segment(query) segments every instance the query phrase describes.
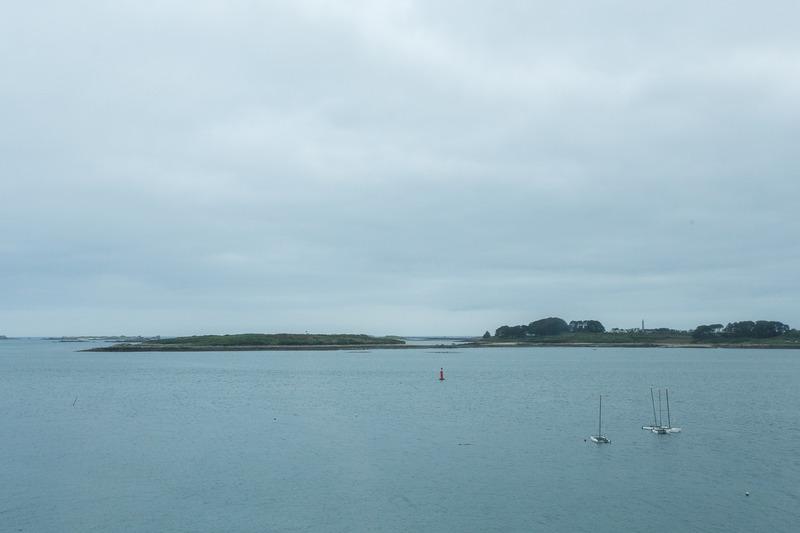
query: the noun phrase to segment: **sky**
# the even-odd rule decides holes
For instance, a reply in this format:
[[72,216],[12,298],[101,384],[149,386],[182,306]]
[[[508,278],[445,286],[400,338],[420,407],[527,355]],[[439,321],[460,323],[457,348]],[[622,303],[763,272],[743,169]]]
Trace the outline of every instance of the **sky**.
[[308,332],[416,335],[472,335],[549,316],[599,320],[609,327],[680,327],[753,319],[778,320],[800,328],[800,218],[796,212],[800,195],[800,4],[793,0],[752,2],[706,1],[328,1],[78,0],[10,3],[0,20],[0,331],[9,336]]

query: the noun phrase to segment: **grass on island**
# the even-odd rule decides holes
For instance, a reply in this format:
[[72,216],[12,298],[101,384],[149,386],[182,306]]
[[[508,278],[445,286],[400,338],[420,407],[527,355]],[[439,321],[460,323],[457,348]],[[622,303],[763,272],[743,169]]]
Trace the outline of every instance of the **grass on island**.
[[692,336],[673,332],[667,333],[652,333],[624,332],[620,333],[612,332],[601,333],[581,332],[574,332],[555,335],[547,335],[515,338],[507,337],[492,337],[481,341],[490,343],[503,342],[511,342],[523,344],[648,344],[652,343],[663,344],[692,344]]
[[323,346],[354,345],[388,345],[405,344],[405,342],[395,337],[377,337],[361,334],[254,334],[209,335],[168,338],[145,341],[142,345],[186,346],[205,347],[256,346]]
[[481,344],[504,343],[512,343],[528,345],[545,344],[549,345],[558,344],[590,344],[599,345],[603,344],[660,345],[732,345],[785,346],[800,345],[800,338],[795,337],[788,334],[769,338],[750,338],[718,337],[707,339],[694,339],[689,332],[664,331],[646,331],[644,332],[609,332],[601,333],[579,332],[543,336],[514,338],[510,337],[493,337],[477,341]]
[[406,346],[406,342],[397,337],[377,337],[361,334],[254,334],[211,335],[152,339],[132,343],[128,342],[92,348],[84,351],[115,352],[160,351],[236,351],[259,350],[301,349],[320,349],[325,350],[351,347]]

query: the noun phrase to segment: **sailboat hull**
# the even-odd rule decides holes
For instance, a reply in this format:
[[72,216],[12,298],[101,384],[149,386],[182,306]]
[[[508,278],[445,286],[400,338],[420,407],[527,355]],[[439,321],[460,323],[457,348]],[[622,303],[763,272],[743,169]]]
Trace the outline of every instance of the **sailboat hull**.
[[653,390],[651,387],[651,400],[653,408],[654,425],[648,425],[642,426],[642,430],[649,430],[655,434],[664,435],[664,434],[679,433],[682,428],[675,428],[671,426],[671,420],[668,388],[666,390],[666,402],[668,425],[663,425],[661,417],[661,390],[659,389],[658,397],[659,413],[656,417],[655,399],[654,398]]
[[674,427],[658,426],[642,426],[642,430],[649,430],[657,434],[677,433],[681,432],[681,428]]
[[594,442],[599,444],[604,443],[610,443],[610,441],[607,437],[600,435],[598,436],[591,436],[590,439]]

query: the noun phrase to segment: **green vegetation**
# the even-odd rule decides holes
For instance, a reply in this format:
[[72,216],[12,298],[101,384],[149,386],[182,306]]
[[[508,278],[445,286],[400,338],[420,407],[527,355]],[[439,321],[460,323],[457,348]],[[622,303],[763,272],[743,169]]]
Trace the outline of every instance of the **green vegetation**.
[[509,326],[505,325],[498,328],[495,333],[495,337],[499,339],[525,339],[533,337],[550,336],[556,336],[571,332],[573,333],[582,332],[601,333],[606,330],[600,321],[590,320],[571,321],[569,324],[561,318],[555,317],[550,317],[534,321],[527,325]]
[[360,334],[336,334],[332,335],[314,334],[282,334],[251,334],[213,335],[152,339],[141,342],[116,344],[109,346],[95,348],[86,351],[225,351],[284,349],[331,349],[353,347],[404,347],[406,342],[395,337],[376,337]]
[[563,345],[580,344],[603,345],[634,345],[638,346],[661,345],[690,345],[693,340],[690,334],[673,330],[659,331],[636,331],[626,332],[592,332],[588,331],[568,332],[556,335],[531,336],[522,338],[492,338],[487,342],[510,342],[528,345],[544,344],[549,345],[558,344]]
[[723,328],[722,324],[700,325],[691,333],[694,339],[707,341],[721,339],[725,340],[738,339],[764,339],[782,336],[792,331],[788,325],[775,321],[757,320],[759,321],[745,321],[729,323]]
[[606,331],[604,326],[597,320],[565,321],[555,316],[518,326],[500,326],[493,337],[485,335],[476,343],[480,345],[498,343],[525,345],[585,345],[670,346],[753,346],[776,347],[800,347],[800,332],[780,322],[763,320],[735,322],[726,325],[718,324],[701,325],[691,331],[680,331],[667,328],[619,330]]
[[201,346],[303,346],[330,345],[367,345],[404,344],[404,341],[390,337],[374,337],[366,335],[344,334],[327,335],[317,334],[245,334],[223,335],[209,335],[171,338],[148,341],[141,344]]

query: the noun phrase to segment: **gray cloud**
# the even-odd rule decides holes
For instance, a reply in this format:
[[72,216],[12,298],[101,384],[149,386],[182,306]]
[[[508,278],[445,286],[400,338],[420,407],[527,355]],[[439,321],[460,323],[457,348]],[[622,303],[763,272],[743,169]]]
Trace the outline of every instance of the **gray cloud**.
[[10,7],[0,24],[0,156],[0,280],[0,330],[6,334],[131,333],[192,333],[220,331],[354,331],[409,334],[472,333],[553,314],[571,318],[598,318],[610,326],[631,326],[644,317],[649,324],[686,328],[701,322],[764,318],[800,324],[794,300],[798,296],[795,199],[800,191],[795,141],[799,136],[800,44],[793,26],[800,8],[791,1],[734,6],[721,2],[584,3],[490,2],[179,2],[43,3]]

